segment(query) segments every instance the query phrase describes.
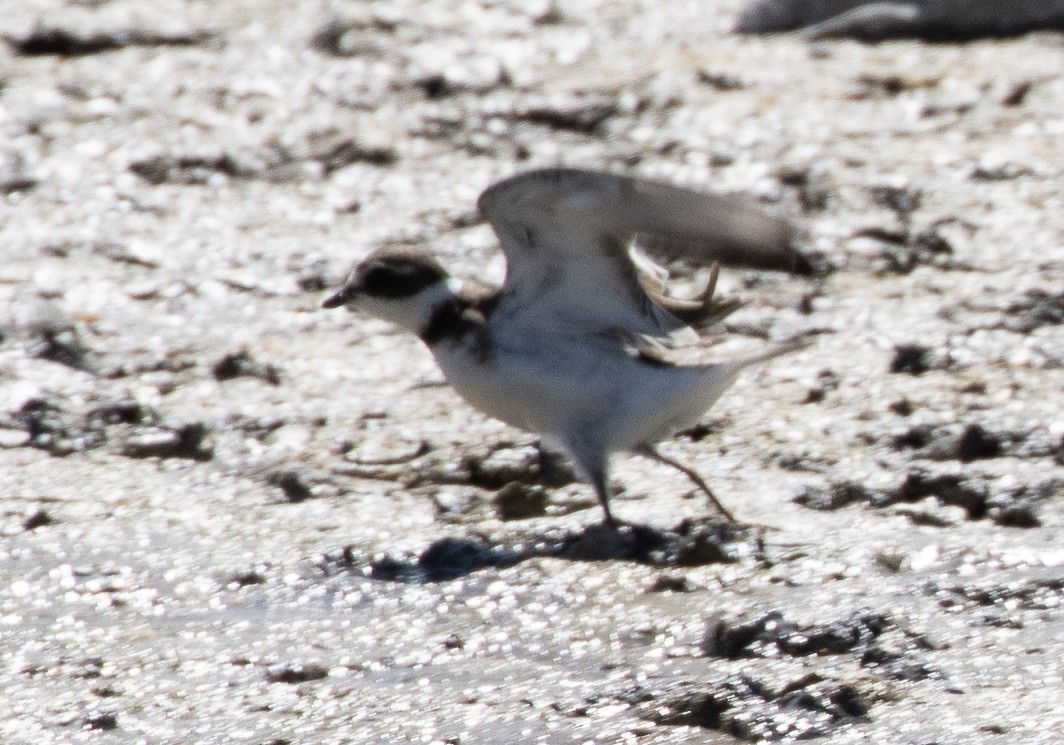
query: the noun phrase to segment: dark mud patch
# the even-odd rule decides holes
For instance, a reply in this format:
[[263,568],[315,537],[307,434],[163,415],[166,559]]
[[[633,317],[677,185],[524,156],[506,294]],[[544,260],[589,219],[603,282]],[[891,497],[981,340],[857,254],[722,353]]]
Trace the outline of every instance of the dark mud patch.
[[946,311],[950,316],[962,321],[972,330],[1006,330],[1017,334],[1026,335],[1044,328],[1064,324],[1064,293],[1050,288],[1032,288],[1022,293],[1003,298],[985,297],[964,300]]
[[443,538],[434,542],[415,557],[396,557],[389,554],[369,558],[354,545],[321,557],[319,567],[329,573],[354,570],[376,580],[404,582],[434,582],[452,579],[486,568],[512,566],[535,558],[557,558],[572,561],[590,562],[618,560],[669,568],[737,562],[749,557],[761,555],[762,549],[759,530],[708,520],[685,520],[672,529],[660,529],[644,525],[624,524],[616,528],[598,524],[577,531],[549,530],[541,533],[523,532],[516,536],[490,537],[483,535]]
[[214,364],[212,372],[216,380],[222,381],[229,380],[239,377],[249,377],[256,378],[275,386],[280,385],[282,381],[281,373],[275,365],[259,362],[253,359],[247,350],[241,350],[237,352],[227,354]]
[[941,511],[942,507],[960,508],[966,520],[980,520],[988,518],[1002,527],[1023,528],[1037,527],[1042,524],[1037,513],[1038,507],[1060,493],[1061,485],[1053,479],[1038,483],[999,488],[985,478],[973,473],[938,472],[933,469],[916,466],[907,471],[903,477],[889,487],[874,487],[854,481],[842,480],[825,485],[803,487],[793,498],[795,502],[814,510],[833,511],[855,504],[863,504],[875,508],[893,508],[896,513],[907,515],[914,523],[932,527],[952,527],[957,521]]
[[968,582],[950,581],[929,581],[922,589],[923,593],[935,599],[942,608],[950,612],[983,610],[982,622],[988,625],[1005,625],[1020,629],[1027,623],[1036,622],[1047,614],[1058,614],[1064,597],[1064,574],[1059,567],[1041,568],[1034,576],[1002,583],[998,577]]
[[16,56],[42,56],[74,57],[98,54],[133,47],[172,47],[205,45],[215,39],[215,34],[202,30],[168,33],[152,29],[134,28],[89,30],[70,27],[36,25],[23,34],[6,36],[5,40]]
[[330,669],[317,663],[309,662],[303,663],[295,662],[281,663],[269,667],[266,672],[265,677],[268,683],[279,683],[292,685],[321,680],[327,677]]
[[[816,624],[796,623],[779,612],[768,612],[744,619],[725,620],[713,617],[707,622],[701,651],[707,658],[725,660],[759,660],[808,659],[806,672],[788,675],[771,674],[759,665],[709,681],[676,681],[657,689],[641,689],[627,693],[624,700],[634,705],[640,716],[662,726],[686,726],[720,731],[747,742],[777,742],[824,737],[840,726],[871,719],[873,708],[898,681],[911,682],[945,678],[923,658],[937,645],[888,614],[864,609],[839,620]],[[841,657],[856,665],[852,673],[813,670],[813,660]]]
[[729,659],[799,657],[834,655],[848,655],[863,668],[870,669],[882,676],[899,680],[919,680],[940,675],[919,657],[934,646],[928,638],[899,624],[888,613],[867,611],[858,611],[845,619],[828,623],[804,625],[789,620],[780,612],[769,612],[749,619],[732,621],[713,619],[707,624],[701,650],[708,656]]
[[213,458],[213,444],[208,426],[200,421],[177,425],[167,424],[156,410],[132,399],[124,398],[101,401],[83,411],[56,397],[43,396],[29,399],[2,421],[4,427],[24,432],[23,446],[39,449],[57,457],[90,451],[112,443],[119,454],[131,458],[182,458],[203,461]]
[[952,361],[947,352],[924,345],[912,343],[898,345],[889,366],[889,372],[918,376],[932,370],[944,370],[950,368]]
[[839,725],[867,717],[871,707],[867,696],[858,686],[824,678],[812,673],[790,681],[780,688],[747,675],[736,675],[711,683],[681,683],[663,690],[634,692],[629,698],[644,718],[658,725],[695,727],[722,732],[747,742],[765,742],[788,741],[826,736]]

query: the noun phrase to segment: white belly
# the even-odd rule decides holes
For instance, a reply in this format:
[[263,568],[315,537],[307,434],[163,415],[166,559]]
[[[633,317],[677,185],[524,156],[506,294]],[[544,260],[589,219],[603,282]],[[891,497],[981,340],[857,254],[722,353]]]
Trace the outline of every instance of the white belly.
[[529,339],[482,361],[466,347],[442,343],[432,351],[449,382],[472,406],[493,417],[518,428],[542,434],[562,443],[578,440],[594,443],[604,451],[630,450],[645,442],[655,442],[696,421],[735,377],[727,373],[712,375],[710,366],[670,367],[649,365],[615,348],[603,352],[584,345]]
[[437,361],[449,382],[471,405],[492,417],[524,430],[548,434],[561,433],[572,421],[586,418],[611,405],[614,395],[610,385],[594,386],[595,379],[602,377],[586,359],[574,365],[572,355],[546,354],[531,350],[509,349],[483,361],[463,347],[456,347],[444,343],[434,350]]

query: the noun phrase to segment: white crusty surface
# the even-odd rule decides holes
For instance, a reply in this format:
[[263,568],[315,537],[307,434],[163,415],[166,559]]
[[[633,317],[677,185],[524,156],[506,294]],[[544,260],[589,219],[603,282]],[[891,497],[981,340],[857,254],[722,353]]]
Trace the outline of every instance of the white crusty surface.
[[[747,0],[560,0],[556,3],[509,0],[196,0],[0,0],[0,580],[0,741],[6,745],[133,744],[575,743],[669,745],[750,741],[852,744],[1058,745],[1063,741],[1064,383],[1064,47],[1055,33],[939,45],[904,39],[876,45],[731,33]],[[617,516],[656,529],[667,543],[656,564],[632,560],[586,527],[602,518],[589,489],[539,467],[533,437],[477,414],[444,381],[424,344],[386,324],[319,307],[352,264],[386,243],[425,246],[456,276],[503,281],[496,236],[473,207],[481,189],[520,170],[561,165],[629,172],[706,191],[741,194],[802,224],[802,241],[836,267],[820,281],[722,269],[719,292],[745,301],[707,351],[720,359],[753,353],[798,330],[819,329],[814,346],[743,375],[696,427],[661,450],[699,470],[738,516],[780,528],[712,550],[708,507],[672,469],[634,456],[618,463]],[[80,37],[83,47],[200,29],[214,32],[213,41],[68,54]],[[438,581],[383,581],[389,570],[433,565],[463,570]],[[37,28],[36,49],[53,44],[68,55],[16,53]],[[574,535],[578,557],[543,556]],[[502,521],[512,504],[548,514]],[[696,294],[707,277],[673,273]]]

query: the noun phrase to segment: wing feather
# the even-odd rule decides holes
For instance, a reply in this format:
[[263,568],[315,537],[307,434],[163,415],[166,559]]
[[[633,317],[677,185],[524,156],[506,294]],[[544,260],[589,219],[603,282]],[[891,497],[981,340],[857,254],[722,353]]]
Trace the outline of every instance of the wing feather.
[[657,289],[661,282],[634,263],[628,251],[634,237],[639,236],[639,247],[654,257],[709,265],[714,263],[777,270],[802,271],[807,265],[793,246],[793,230],[788,222],[768,215],[743,200],[728,196],[707,194],[646,179],[588,170],[552,167],[523,173],[492,185],[481,195],[477,205],[495,230],[507,260],[507,277],[499,311],[532,324],[548,324],[592,334],[614,331],[663,337],[687,326]]

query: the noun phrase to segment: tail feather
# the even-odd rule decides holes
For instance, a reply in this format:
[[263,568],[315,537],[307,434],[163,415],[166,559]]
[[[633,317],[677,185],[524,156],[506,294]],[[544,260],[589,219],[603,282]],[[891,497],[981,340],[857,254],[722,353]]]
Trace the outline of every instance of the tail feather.
[[808,339],[793,339],[779,344],[755,355],[706,365],[708,387],[703,392],[704,400],[709,402],[706,408],[714,402],[736,381],[742,371],[751,366],[768,361],[777,357],[807,347],[810,343]]
[[775,346],[754,355],[730,361],[725,364],[735,364],[741,369],[746,367],[773,359],[779,356],[805,348],[811,345],[811,340],[807,338],[796,338],[775,345]]

